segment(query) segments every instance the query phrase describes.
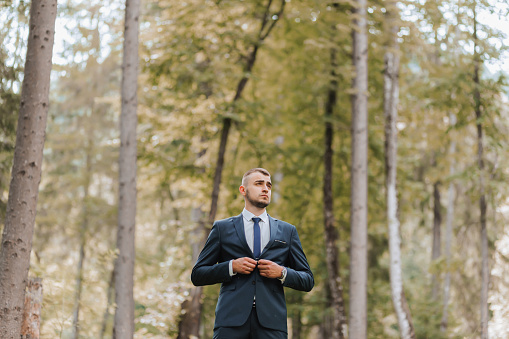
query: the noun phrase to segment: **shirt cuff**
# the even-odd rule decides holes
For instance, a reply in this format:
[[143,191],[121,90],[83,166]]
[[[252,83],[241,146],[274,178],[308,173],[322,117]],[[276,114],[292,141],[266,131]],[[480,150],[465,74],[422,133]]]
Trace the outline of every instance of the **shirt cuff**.
[[233,272],[233,259],[229,261],[229,275],[232,276],[233,276],[237,274]]

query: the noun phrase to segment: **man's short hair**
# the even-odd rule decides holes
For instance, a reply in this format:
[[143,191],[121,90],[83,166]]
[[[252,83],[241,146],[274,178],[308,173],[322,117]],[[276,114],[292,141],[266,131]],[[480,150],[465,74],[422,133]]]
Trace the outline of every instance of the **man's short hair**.
[[242,186],[244,186],[245,188],[246,182],[246,178],[253,173],[258,172],[270,177],[270,173],[265,169],[263,168],[253,168],[244,173],[244,174],[242,178]]

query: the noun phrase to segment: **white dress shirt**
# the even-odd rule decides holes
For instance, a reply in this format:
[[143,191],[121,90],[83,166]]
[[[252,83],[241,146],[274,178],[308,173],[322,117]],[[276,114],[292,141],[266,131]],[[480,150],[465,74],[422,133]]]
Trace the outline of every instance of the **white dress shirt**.
[[250,212],[244,209],[242,213],[243,217],[245,236],[249,247],[253,252],[254,234],[254,222],[251,218],[257,217],[261,219],[259,222],[260,230],[261,245],[260,248],[262,253],[270,238],[270,227],[267,213],[265,210],[261,215],[257,216]]
[[[262,220],[259,221],[260,231],[261,244],[260,248],[262,253],[265,247],[268,243],[270,239],[270,226],[267,213],[265,210],[260,216],[256,216],[252,213],[248,211],[244,208],[243,212],[242,212],[244,228],[246,240],[251,251],[253,251],[254,235],[254,229],[253,231],[254,224],[253,217],[258,217]],[[234,275],[232,264],[233,260],[230,260],[229,265],[229,269],[230,277]]]
[[[254,217],[258,217],[262,220],[259,221],[260,230],[261,246],[260,245],[261,253],[270,240],[270,225],[267,212],[265,210],[261,215],[257,216],[255,215],[244,208],[242,213],[244,226],[244,230],[247,243],[252,252],[253,251],[254,235],[254,221],[251,219]],[[229,265],[229,273],[231,277],[237,274],[233,272],[233,260],[230,260]],[[284,283],[286,276],[286,268],[284,268],[283,275],[279,280]]]

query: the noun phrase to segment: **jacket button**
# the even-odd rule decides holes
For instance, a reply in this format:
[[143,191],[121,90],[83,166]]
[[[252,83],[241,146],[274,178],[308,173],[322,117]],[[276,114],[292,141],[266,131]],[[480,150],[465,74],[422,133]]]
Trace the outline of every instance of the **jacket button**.
[[252,281],[252,284],[255,285],[256,283],[256,281]]

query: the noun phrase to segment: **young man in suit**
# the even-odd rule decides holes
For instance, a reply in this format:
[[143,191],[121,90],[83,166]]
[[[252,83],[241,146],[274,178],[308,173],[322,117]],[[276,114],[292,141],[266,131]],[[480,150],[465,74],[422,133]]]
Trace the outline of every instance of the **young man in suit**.
[[295,226],[280,220],[274,219],[267,214],[266,209],[270,202],[272,185],[269,172],[261,168],[254,168],[244,174],[239,191],[244,196],[245,208],[240,215],[215,222],[204,247],[192,271],[191,278],[194,285],[198,286],[222,283],[216,309],[214,332],[213,339],[278,339],[287,338],[287,313],[283,286],[303,291],[310,291],[314,285],[314,279],[303,250]]

